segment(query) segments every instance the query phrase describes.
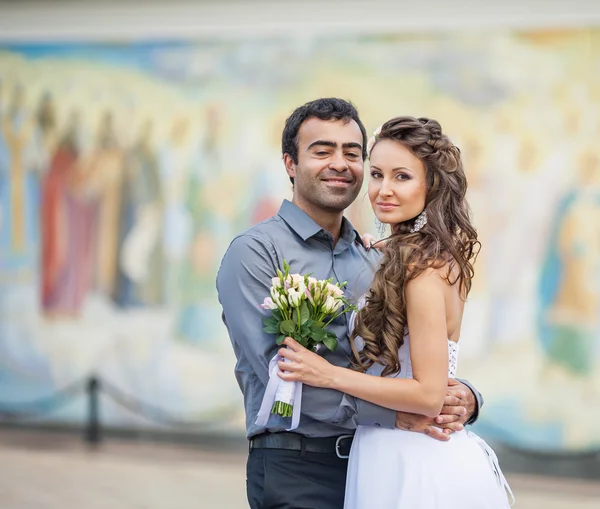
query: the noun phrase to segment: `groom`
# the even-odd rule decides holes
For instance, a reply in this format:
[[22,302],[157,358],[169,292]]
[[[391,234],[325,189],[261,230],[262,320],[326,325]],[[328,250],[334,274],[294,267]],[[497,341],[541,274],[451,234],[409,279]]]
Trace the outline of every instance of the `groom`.
[[[466,383],[450,380],[442,414],[435,420],[421,416],[392,411],[332,390],[303,386],[301,424],[292,432],[285,432],[285,424],[273,418],[264,428],[255,423],[268,379],[268,364],[278,349],[274,336],[262,331],[264,313],[257,307],[269,294],[271,279],[287,259],[293,273],[312,274],[315,278],[347,281],[346,294],[350,301],[356,301],[370,286],[380,255],[376,250],[367,250],[357,232],[343,215],[344,210],[355,200],[363,183],[367,136],[354,105],[339,98],[317,99],[296,109],[286,122],[282,137],[282,151],[286,170],[293,185],[293,201],[284,201],[277,215],[251,228],[234,239],[224,257],[217,278],[217,287],[224,319],[237,359],[235,373],[244,396],[249,454],[247,465],[247,494],[251,509],[288,508],[343,509],[347,461],[353,433],[357,425],[397,428],[423,433],[439,440],[447,440],[450,433],[474,421],[482,402],[480,394]],[[339,339],[339,347],[333,352],[326,351],[324,355],[332,364],[348,367],[351,356],[346,313],[330,324]]]

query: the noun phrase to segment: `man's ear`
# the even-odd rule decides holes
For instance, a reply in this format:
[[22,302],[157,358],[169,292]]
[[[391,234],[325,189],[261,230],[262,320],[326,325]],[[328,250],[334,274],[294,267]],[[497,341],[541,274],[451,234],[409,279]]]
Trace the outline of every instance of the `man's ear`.
[[293,159],[290,155],[286,153],[283,157],[284,164],[286,169],[286,171],[289,177],[293,179],[296,177],[295,169],[296,165],[293,160]]

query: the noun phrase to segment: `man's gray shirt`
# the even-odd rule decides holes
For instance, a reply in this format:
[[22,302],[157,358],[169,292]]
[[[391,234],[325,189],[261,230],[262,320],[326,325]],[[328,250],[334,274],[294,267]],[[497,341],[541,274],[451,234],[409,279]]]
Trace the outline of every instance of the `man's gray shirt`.
[[[247,438],[266,432],[284,431],[289,422],[276,418],[271,419],[265,428],[255,424],[256,419],[268,380],[268,364],[278,349],[274,335],[263,332],[262,318],[269,316],[269,311],[261,311],[258,307],[269,294],[272,278],[276,276],[276,268],[282,268],[284,259],[290,264],[291,273],[309,274],[318,279],[334,278],[334,282],[348,281],[344,293],[352,304],[368,291],[381,256],[376,250],[365,250],[360,236],[347,219],[343,219],[340,238],[334,246],[332,234],[319,227],[304,211],[285,199],[277,215],[253,227],[235,238],[224,256],[217,277],[217,290],[223,310],[222,316],[230,337],[237,360],[235,374],[244,396]],[[304,385],[300,423],[295,432],[312,437],[324,437],[352,433],[358,424],[394,429],[396,412],[330,389],[315,388]],[[332,322],[329,327],[338,336],[339,344],[334,353],[326,350],[323,356],[332,364],[348,367],[352,354],[349,341],[348,314],[344,314]],[[480,408],[482,404],[481,396],[474,390]]]

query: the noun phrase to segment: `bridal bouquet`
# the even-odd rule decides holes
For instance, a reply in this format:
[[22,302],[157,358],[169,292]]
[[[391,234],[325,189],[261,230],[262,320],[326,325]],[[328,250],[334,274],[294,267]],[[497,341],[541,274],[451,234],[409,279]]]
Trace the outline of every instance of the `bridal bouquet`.
[[[264,331],[276,336],[276,344],[280,345],[287,336],[291,337],[308,349],[316,351],[323,345],[331,351],[335,350],[338,342],[335,334],[326,328],[338,316],[355,309],[344,297],[343,288],[347,282],[333,284],[333,279],[317,280],[309,275],[291,274],[289,264],[284,260],[283,266],[284,271],[277,269],[277,276],[272,278],[270,294],[259,307],[271,311],[271,315],[263,319]],[[299,422],[302,386],[300,382],[284,381],[278,377],[278,361],[283,360],[281,356],[275,355],[269,365],[269,380],[256,423],[262,426],[266,425],[270,413],[286,417],[292,417],[292,425],[290,429],[295,429]]]

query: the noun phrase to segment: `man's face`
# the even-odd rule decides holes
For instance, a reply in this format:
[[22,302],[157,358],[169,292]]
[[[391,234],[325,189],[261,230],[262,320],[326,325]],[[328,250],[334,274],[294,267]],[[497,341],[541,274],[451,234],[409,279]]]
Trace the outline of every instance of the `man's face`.
[[329,212],[339,212],[344,210],[355,200],[362,186],[364,174],[362,151],[363,136],[358,125],[354,120],[322,120],[315,118],[310,118],[301,125],[298,135],[298,164],[294,163],[289,153],[284,155],[284,160],[289,177],[294,177],[294,199],[297,204],[319,209]]

